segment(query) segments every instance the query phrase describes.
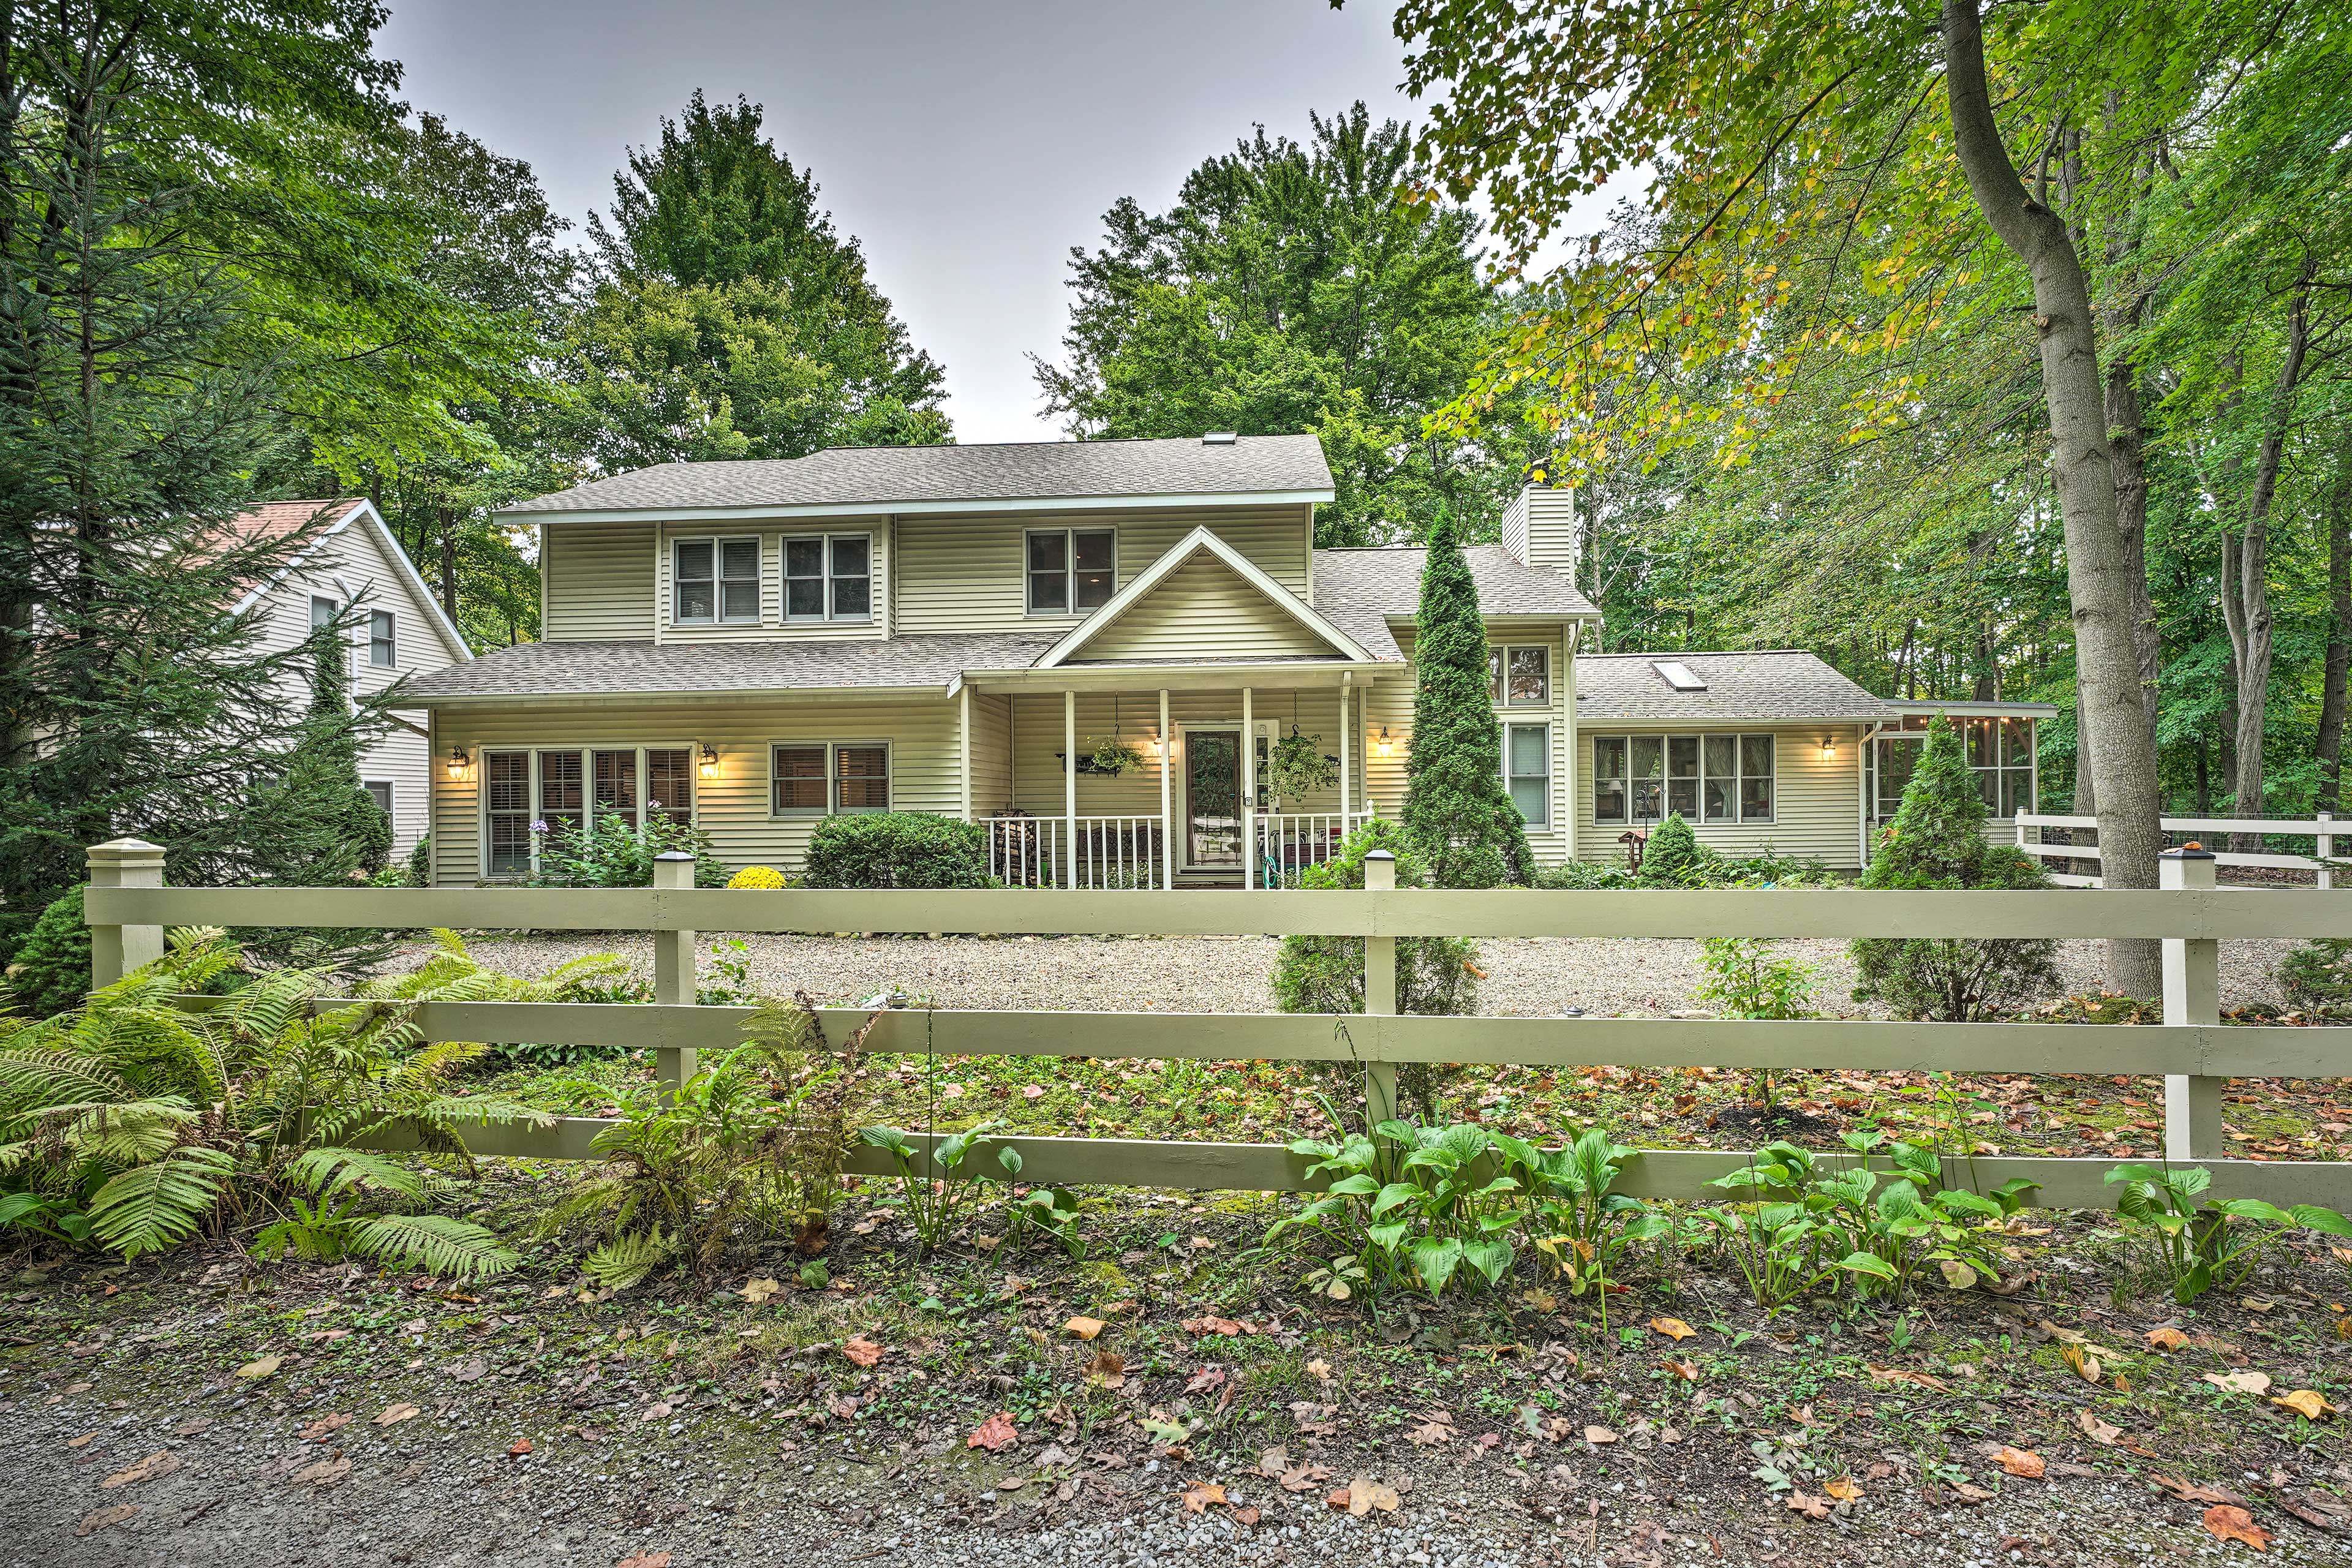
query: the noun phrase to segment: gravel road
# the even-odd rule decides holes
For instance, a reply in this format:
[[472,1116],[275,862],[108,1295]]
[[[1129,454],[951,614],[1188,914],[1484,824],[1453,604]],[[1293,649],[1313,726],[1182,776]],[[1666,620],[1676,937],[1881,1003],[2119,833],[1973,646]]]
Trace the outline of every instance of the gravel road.
[[[823,1003],[854,1003],[893,986],[940,1006],[995,1009],[1141,1009],[1204,1012],[1267,1012],[1275,1008],[1268,977],[1278,943],[1269,938],[849,938],[705,933],[702,980],[713,983],[710,944],[740,939],[752,988],[779,994],[803,987]],[[1696,1007],[1695,992],[1703,979],[1698,942],[1682,940],[1492,939],[1481,944],[1488,977],[1480,989],[1479,1012],[1496,1016],[1549,1016],[1573,1005],[1592,1015],[1665,1013]],[[591,938],[481,939],[472,945],[478,959],[506,973],[535,975],[585,952],[619,952],[649,982],[653,964],[650,939],[634,932]],[[2280,942],[2221,942],[2221,994],[2224,1007],[2279,1001],[2274,968],[2291,944]],[[1782,949],[1819,970],[1815,1004],[1822,1012],[1865,1016],[1872,1010],[1851,1000],[1854,972],[1845,943],[1828,940],[1791,940]],[[2064,943],[2060,963],[2069,993],[2095,992],[2100,984],[2101,944]]]

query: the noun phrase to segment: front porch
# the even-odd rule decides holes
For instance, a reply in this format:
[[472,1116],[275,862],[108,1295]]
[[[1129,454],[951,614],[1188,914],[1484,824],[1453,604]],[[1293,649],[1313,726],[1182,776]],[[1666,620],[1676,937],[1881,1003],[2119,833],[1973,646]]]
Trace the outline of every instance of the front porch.
[[[1138,686],[1136,669],[1063,669],[973,677],[958,694],[963,815],[988,827],[991,873],[1006,885],[1095,889],[1294,886],[1301,871],[1332,858],[1347,835],[1402,788],[1403,715],[1387,716],[1363,668],[1318,660],[1291,668],[1211,674],[1189,668],[1184,685]],[[1324,759],[1321,781],[1286,781],[1276,759],[1276,747],[1295,734]]]

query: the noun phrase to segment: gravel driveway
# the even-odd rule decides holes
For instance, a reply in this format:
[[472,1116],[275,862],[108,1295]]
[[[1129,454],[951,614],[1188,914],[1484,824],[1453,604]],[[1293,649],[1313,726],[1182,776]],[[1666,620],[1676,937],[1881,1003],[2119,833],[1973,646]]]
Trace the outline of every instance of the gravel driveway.
[[[894,986],[939,1006],[969,1008],[1265,1012],[1275,1010],[1269,978],[1278,943],[1264,937],[1071,938],[851,938],[704,933],[703,984],[712,984],[711,944],[740,940],[752,988],[775,994],[803,988],[823,1003],[854,1003]],[[1549,1016],[1573,1005],[1589,1014],[1649,1014],[1693,1008],[1703,978],[1697,942],[1685,940],[1509,938],[1482,942],[1488,976],[1481,988],[1479,1012],[1496,1016]],[[594,938],[478,939],[472,951],[488,966],[517,974],[538,974],[585,952],[618,952],[649,982],[653,964],[650,938],[634,932]],[[2221,995],[2224,1007],[2280,1000],[2273,972],[2291,943],[2267,941],[2221,942]],[[1824,1013],[1865,1015],[1872,1010],[1851,1001],[1854,971],[1843,942],[1791,939],[1781,948],[1819,970],[1815,1005]],[[2103,961],[2101,943],[2063,943],[2060,964],[2070,993],[2096,991]]]

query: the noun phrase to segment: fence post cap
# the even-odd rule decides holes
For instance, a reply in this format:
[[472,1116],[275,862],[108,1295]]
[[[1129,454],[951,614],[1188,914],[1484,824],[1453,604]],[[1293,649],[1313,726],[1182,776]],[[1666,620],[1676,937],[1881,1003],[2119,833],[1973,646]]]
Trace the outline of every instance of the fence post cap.
[[2188,860],[2212,860],[2216,858],[2216,853],[2203,849],[2200,846],[2163,850],[2159,853],[2159,859]]
[[654,858],[656,862],[693,862],[697,858],[691,853],[677,850],[660,852]]
[[92,846],[88,848],[85,858],[90,863],[124,864],[163,860],[167,852],[164,847],[134,837],[125,837]]
[[1384,848],[1378,848],[1367,852],[1364,858],[1367,860],[1394,861],[1396,858],[1392,852]]

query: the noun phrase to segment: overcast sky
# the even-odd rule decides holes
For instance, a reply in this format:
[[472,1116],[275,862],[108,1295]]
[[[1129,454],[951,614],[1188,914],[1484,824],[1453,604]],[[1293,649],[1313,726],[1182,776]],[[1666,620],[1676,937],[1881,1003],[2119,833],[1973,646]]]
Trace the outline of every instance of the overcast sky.
[[1122,194],[1163,209],[1184,174],[1262,123],[1303,140],[1309,109],[1332,111],[1362,98],[1378,116],[1411,117],[1388,5],[1376,0],[1333,12],[1325,0],[833,0],[833,4],[702,0],[395,0],[380,48],[405,64],[404,97],[535,169],[557,208],[575,221],[607,205],[625,145],[648,142],[698,86],[715,101],[742,95],[766,106],[766,130],[795,163],[814,173],[839,229],[861,240],[872,274],[922,346],[945,364],[954,429],[961,441],[1047,439],[1060,434],[1041,411],[1024,353],[1056,354],[1066,314],[1066,258],[1069,247],[1098,243],[1100,216]]

